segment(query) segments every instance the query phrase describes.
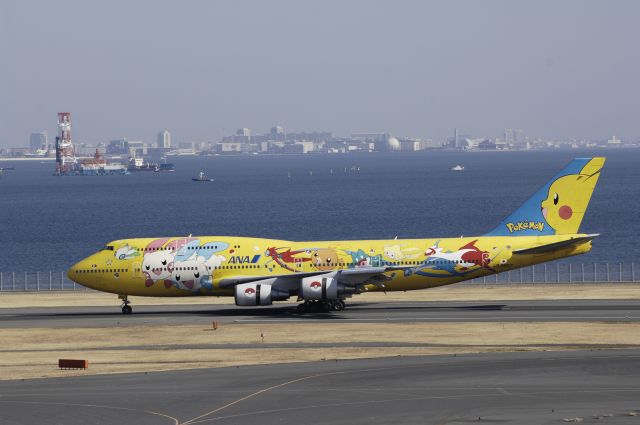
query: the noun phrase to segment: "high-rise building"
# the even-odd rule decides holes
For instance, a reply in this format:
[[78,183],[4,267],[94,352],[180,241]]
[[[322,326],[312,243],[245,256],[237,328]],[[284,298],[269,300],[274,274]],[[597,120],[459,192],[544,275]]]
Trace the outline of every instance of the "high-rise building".
[[271,128],[270,133],[270,139],[273,140],[280,141],[284,141],[285,139],[285,135],[284,128],[280,126],[275,126]]
[[169,131],[168,130],[164,130],[159,133],[158,132],[157,143],[157,147],[160,148],[169,148],[171,147],[171,143],[170,138],[171,136]]
[[239,143],[250,143],[251,141],[251,130],[248,128],[242,128],[237,130],[236,134],[233,139],[234,142]]
[[504,142],[508,145],[513,145],[522,144],[524,141],[523,135],[523,131],[519,129],[510,129],[508,128],[504,130]]
[[32,153],[42,149],[46,150],[48,146],[48,135],[47,131],[44,131],[36,133],[31,133],[29,147]]

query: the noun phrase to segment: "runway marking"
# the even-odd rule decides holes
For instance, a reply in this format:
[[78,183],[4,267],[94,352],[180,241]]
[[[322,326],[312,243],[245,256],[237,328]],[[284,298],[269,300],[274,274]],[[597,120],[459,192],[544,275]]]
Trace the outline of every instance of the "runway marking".
[[[451,366],[468,365],[468,363],[445,361],[443,362],[423,362],[412,365],[391,366],[348,370],[316,374],[302,377],[259,390],[239,399],[233,401],[185,422],[178,423],[175,425],[192,425],[227,418],[250,415],[255,413],[248,413],[205,419],[206,417],[240,403],[246,400],[272,390],[310,379],[339,375],[387,370],[412,368],[424,366],[440,366],[444,365]],[[375,402],[387,402],[413,400],[417,400],[447,398],[456,398],[461,396],[430,396],[424,397],[394,399],[362,402],[355,402],[339,404],[328,404],[324,406],[311,405],[312,408],[338,406],[357,404],[363,404]],[[640,391],[640,388],[627,389],[597,389],[577,391],[583,393],[599,392],[632,391]],[[556,357],[548,360],[553,360],[581,359],[584,357],[570,356],[564,357]],[[622,358],[635,357],[637,356],[622,355],[620,356],[602,356],[608,358]],[[296,410],[301,408],[274,409],[273,412]],[[516,396],[533,395],[537,394],[537,392],[516,394]],[[499,360],[492,363],[508,363],[514,360]],[[554,393],[565,394],[565,392],[549,392]],[[539,394],[547,394],[547,392],[543,392]],[[459,357],[463,359],[464,355]],[[473,397],[477,395],[468,395]]]
[[[400,398],[396,398],[338,403],[315,404],[304,406],[300,406],[241,413],[233,415],[215,417],[194,422],[190,425],[240,417],[286,412],[311,409],[323,409],[337,407],[385,403],[403,402],[410,401],[456,399],[486,397],[501,397],[505,396],[512,397],[527,397],[544,395],[559,394],[565,395],[568,392],[564,391],[545,391],[527,392],[515,394],[490,394],[472,394],[437,396],[423,396],[408,398],[404,397]],[[604,389],[583,390],[571,391],[574,393],[585,393],[589,394],[606,392],[610,393],[623,392],[633,392],[640,391],[640,387],[631,389]]]
[[154,415],[164,417],[173,421],[175,425],[179,425],[179,420],[176,418],[166,414],[158,412],[147,410],[142,410],[138,409],[114,406],[87,404],[74,403],[52,402],[24,401],[14,400],[16,401],[6,400],[0,400],[0,403],[26,404],[33,405],[55,405],[76,407],[97,408],[128,411],[145,413]]
[[224,405],[216,409],[184,422],[177,424],[178,425],[188,425],[197,422],[194,422],[211,415],[217,412],[232,406],[253,397],[266,392],[292,384],[298,382],[310,379],[321,375],[311,375],[292,380],[257,391],[246,396]]

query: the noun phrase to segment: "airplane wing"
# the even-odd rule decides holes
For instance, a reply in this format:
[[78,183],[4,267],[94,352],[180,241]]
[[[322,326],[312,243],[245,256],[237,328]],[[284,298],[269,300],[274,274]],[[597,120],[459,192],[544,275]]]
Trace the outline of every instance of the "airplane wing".
[[246,276],[230,277],[221,279],[219,283],[219,288],[232,287],[241,284],[259,281],[268,279],[289,278],[301,278],[314,276],[328,273],[325,271],[319,271],[317,272],[307,272],[280,274],[276,275],[260,276]]
[[241,284],[260,281],[268,279],[273,279],[284,278],[288,280],[330,274],[334,274],[336,279],[341,283],[351,286],[373,283],[382,280],[388,280],[384,273],[386,272],[407,269],[412,267],[408,266],[389,265],[391,266],[371,267],[360,267],[349,269],[330,271],[305,272],[274,275],[252,276],[242,276],[225,278],[220,280],[219,285],[220,288],[231,287]]
[[568,239],[563,241],[546,244],[530,248],[521,249],[513,251],[513,254],[523,255],[526,254],[540,254],[555,251],[561,249],[566,248],[584,243],[592,240],[600,234],[592,234],[586,236]]

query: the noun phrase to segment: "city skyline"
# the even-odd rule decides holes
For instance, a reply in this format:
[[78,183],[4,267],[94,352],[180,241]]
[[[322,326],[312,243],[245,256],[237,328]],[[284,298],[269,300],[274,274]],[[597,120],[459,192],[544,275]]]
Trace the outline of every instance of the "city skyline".
[[160,129],[169,128],[175,140],[213,141],[244,127],[268,129],[278,122],[290,131],[328,130],[345,135],[368,130],[444,141],[456,127],[470,134],[499,135],[507,128],[521,129],[532,137],[552,139],[606,139],[612,136],[637,141],[640,131],[634,112],[640,108],[640,90],[634,77],[640,73],[640,60],[634,54],[638,39],[634,24],[640,4],[633,2],[545,2],[528,5],[497,1],[477,2],[406,2],[400,3],[334,2],[300,5],[294,1],[256,2],[231,2],[155,3],[152,10],[145,3],[96,5],[64,0],[57,2],[3,2],[0,8],[0,48],[6,61],[0,73],[0,107],[1,147],[23,146],[30,133],[46,130],[53,135],[55,112],[66,110],[74,112],[75,138],[92,142],[125,136],[135,140],[153,141]]

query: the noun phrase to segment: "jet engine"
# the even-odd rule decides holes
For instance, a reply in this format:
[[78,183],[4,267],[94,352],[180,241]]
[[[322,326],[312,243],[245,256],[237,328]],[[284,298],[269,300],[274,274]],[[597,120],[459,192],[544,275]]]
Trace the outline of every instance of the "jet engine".
[[235,285],[235,302],[237,306],[260,306],[271,305],[273,301],[285,300],[289,298],[290,295],[288,291],[283,291],[272,287],[271,284],[256,282]]
[[302,298],[306,300],[335,300],[341,298],[345,295],[352,294],[356,291],[355,288],[345,286],[344,284],[338,282],[332,274],[326,274],[315,276],[302,278],[301,282]]

